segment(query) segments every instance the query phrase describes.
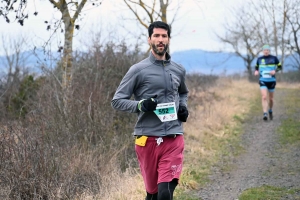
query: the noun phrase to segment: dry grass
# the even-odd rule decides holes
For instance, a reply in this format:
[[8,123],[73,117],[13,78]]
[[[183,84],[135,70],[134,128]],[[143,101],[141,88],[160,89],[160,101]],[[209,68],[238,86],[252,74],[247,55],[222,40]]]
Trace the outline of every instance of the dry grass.
[[[217,86],[204,93],[198,93],[197,97],[203,99],[206,95],[207,101],[202,104],[199,104],[191,113],[192,120],[189,120],[185,127],[186,137],[186,150],[190,149],[192,151],[199,151],[199,153],[207,155],[214,153],[211,150],[212,145],[208,136],[218,138],[229,137],[227,129],[236,125],[237,121],[243,121],[244,115],[248,113],[250,108],[250,102],[257,97],[259,91],[257,84],[251,83],[245,80],[233,81],[225,79],[219,81]],[[200,141],[202,145],[198,145]],[[188,138],[193,138],[192,140]]]
[[287,88],[296,89],[300,89],[300,83],[294,83],[290,84],[292,83],[283,82],[279,82],[276,84],[276,88]]

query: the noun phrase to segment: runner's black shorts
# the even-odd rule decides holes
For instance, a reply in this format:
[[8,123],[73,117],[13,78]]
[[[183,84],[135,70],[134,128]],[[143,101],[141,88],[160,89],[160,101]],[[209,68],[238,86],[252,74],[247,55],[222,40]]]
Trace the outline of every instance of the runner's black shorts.
[[269,92],[274,92],[276,84],[276,81],[269,82],[263,81],[259,81],[260,88],[263,89],[268,89]]

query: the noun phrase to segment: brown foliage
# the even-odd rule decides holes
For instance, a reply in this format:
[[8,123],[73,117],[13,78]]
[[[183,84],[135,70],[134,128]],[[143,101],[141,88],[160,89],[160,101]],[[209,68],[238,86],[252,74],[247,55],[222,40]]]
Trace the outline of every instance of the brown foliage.
[[134,152],[131,134],[136,119],[134,115],[115,111],[111,108],[110,101],[121,79],[131,65],[141,59],[138,49],[130,51],[126,45],[122,43],[118,45],[109,43],[103,46],[99,45],[84,53],[77,53],[74,67],[72,93],[68,103],[70,108],[65,113],[62,104],[63,100],[61,87],[58,82],[60,76],[54,77],[57,71],[43,77],[43,81],[40,85],[37,94],[28,108],[28,113],[24,120],[14,121],[3,120],[0,126],[0,188],[7,188],[10,199],[73,199],[85,192],[101,194],[103,190],[103,177],[107,177],[112,171],[111,166],[124,170],[130,164],[137,165],[131,162]]

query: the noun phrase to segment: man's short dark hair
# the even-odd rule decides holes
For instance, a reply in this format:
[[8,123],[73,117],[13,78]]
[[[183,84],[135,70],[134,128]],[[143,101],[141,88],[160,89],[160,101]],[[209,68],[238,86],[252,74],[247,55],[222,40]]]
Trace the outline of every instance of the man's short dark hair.
[[171,29],[170,27],[167,23],[160,21],[156,21],[151,24],[150,25],[148,28],[148,32],[150,39],[153,33],[153,29],[156,28],[161,28],[167,30],[168,36],[170,39],[171,37],[170,38],[171,33]]

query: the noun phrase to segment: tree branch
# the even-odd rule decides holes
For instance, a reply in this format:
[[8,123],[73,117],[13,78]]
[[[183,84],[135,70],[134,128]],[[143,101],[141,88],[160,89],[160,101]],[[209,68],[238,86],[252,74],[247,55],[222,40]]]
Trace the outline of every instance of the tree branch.
[[[145,3],[141,0],[139,0],[140,2],[140,4],[139,4],[145,11],[149,17],[150,21],[150,23],[154,22],[153,19],[153,17],[151,13],[147,10],[146,6],[149,7],[146,5],[145,7]],[[153,5],[153,6],[155,6],[155,0]],[[153,7],[152,6],[152,10],[154,10],[154,7]]]
[[52,3],[55,7],[57,7],[59,10],[61,6],[61,0],[58,2],[57,2],[54,0],[49,0],[51,4]]
[[73,17],[74,22],[77,18],[78,18],[79,14],[82,10],[84,6],[87,1],[88,0],[82,0],[77,9]]
[[128,0],[124,0],[124,1],[127,6],[133,13],[136,17],[137,19],[140,23],[142,25],[147,29],[148,29],[148,25],[144,22],[142,20],[138,14],[136,10],[135,12],[134,10],[131,6],[127,1]]

